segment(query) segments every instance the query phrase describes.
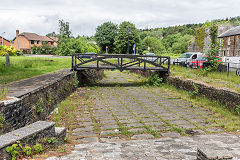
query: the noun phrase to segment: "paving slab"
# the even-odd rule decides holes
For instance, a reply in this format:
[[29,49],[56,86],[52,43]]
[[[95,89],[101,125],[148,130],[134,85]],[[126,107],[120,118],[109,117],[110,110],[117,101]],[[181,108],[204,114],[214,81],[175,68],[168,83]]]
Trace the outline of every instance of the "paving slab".
[[[80,125],[80,122],[90,128],[86,130],[80,127],[75,129],[73,134],[77,137],[77,141],[82,144],[76,146],[70,155],[61,157],[61,159],[122,159],[145,159],[176,160],[182,159],[187,160],[196,159],[198,144],[204,143],[214,148],[222,148],[226,149],[235,157],[240,160],[240,146],[238,142],[240,141],[239,135],[225,134],[220,134],[225,130],[210,122],[210,117],[214,114],[208,110],[191,105],[191,103],[187,101],[163,91],[157,87],[136,87],[137,78],[132,75],[115,71],[111,72],[106,72],[106,78],[98,82],[97,86],[86,91],[91,95],[90,101],[92,106],[90,111],[88,106],[83,106],[84,111],[83,118],[78,119]],[[189,136],[183,136],[178,132],[176,127],[181,128]],[[157,133],[161,138],[157,139],[154,137]],[[213,132],[217,134],[208,134],[204,131]],[[132,79],[136,82],[129,82],[128,79]],[[97,123],[94,122],[90,123],[93,118]],[[93,126],[98,126],[97,131]]]

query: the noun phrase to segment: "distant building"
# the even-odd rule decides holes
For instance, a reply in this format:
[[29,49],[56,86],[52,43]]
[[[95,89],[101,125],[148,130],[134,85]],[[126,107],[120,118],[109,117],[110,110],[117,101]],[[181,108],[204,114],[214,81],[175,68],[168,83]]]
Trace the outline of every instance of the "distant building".
[[239,57],[240,55],[240,26],[230,29],[223,33],[219,36],[218,37],[220,40],[222,47],[222,49],[220,51],[220,56],[226,56],[235,57]]
[[39,36],[38,34],[34,33],[22,32],[24,33],[19,34],[19,30],[16,30],[16,36],[13,41],[13,45],[15,49],[22,51],[28,52],[32,52],[31,51],[34,45],[36,46],[40,46],[44,44],[47,44],[51,46],[57,46],[57,39],[56,41],[53,37],[51,38],[50,38],[46,36]]
[[0,46],[4,45],[9,46],[11,46],[11,42],[3,37],[0,36]]
[[[210,32],[210,28],[205,28],[204,44],[203,48],[201,48],[196,44],[195,40],[191,41],[193,42],[189,44],[188,49],[189,52],[199,52],[208,53],[208,52],[210,48],[211,41]],[[224,25],[222,26],[218,26],[218,35],[220,35],[230,29],[233,28],[231,25]]]

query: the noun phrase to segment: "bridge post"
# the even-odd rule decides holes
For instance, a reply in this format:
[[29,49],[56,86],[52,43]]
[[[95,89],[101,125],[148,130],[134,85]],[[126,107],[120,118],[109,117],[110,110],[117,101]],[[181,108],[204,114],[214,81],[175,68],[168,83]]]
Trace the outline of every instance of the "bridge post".
[[74,54],[72,54],[72,69],[71,69],[73,72],[74,68]]
[[170,63],[171,65],[170,61],[170,57],[168,57],[168,75],[170,72]]

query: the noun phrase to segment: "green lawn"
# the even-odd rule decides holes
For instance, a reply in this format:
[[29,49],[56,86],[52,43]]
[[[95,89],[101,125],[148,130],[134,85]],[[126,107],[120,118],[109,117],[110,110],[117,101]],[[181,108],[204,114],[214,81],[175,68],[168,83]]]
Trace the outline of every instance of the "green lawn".
[[201,75],[201,69],[193,69],[177,66],[175,65],[174,67],[173,64],[170,68],[171,74],[173,76],[180,77],[184,79],[191,79],[197,81],[202,82],[209,85],[221,88],[228,88],[235,91],[240,92],[240,77],[236,76],[235,72],[230,72],[228,77],[227,72],[211,72],[209,73],[205,76]]
[[11,56],[10,59],[10,66],[9,68],[5,67],[5,57],[0,57],[0,85],[2,84],[11,82],[31,77],[54,71],[59,70],[63,68],[71,68],[71,58],[50,58],[34,57],[30,57],[18,56],[20,57],[15,56]]

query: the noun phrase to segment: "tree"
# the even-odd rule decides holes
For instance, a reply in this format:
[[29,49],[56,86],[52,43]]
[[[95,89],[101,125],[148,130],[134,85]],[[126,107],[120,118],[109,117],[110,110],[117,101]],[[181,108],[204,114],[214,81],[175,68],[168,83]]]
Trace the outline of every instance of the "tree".
[[194,37],[190,35],[186,35],[184,36],[183,36],[178,39],[177,40],[175,43],[173,43],[171,50],[174,54],[181,54],[188,51],[188,47],[190,43],[192,38]]
[[71,34],[71,32],[69,22],[64,22],[64,20],[59,20],[59,33],[61,38],[70,38]]
[[54,32],[46,34],[46,36],[51,37],[57,37],[57,34]]
[[128,38],[129,40],[129,52],[130,54],[134,52],[133,51],[132,49],[134,44],[138,45],[140,38],[139,33],[134,24],[125,21],[121,23],[118,30],[118,33],[115,39],[114,45],[116,46],[116,50],[118,53],[125,54],[127,53],[128,45]]
[[115,38],[117,35],[117,25],[116,25],[111,22],[106,22],[96,28],[95,38],[97,43],[103,51],[106,49],[106,45],[107,46],[109,47],[109,51],[112,52],[114,48],[114,42]]
[[165,52],[166,50],[164,46],[165,45],[163,45],[161,40],[157,38],[148,36],[149,37],[144,38],[143,42],[144,50],[145,50],[149,49],[147,48],[150,47],[150,51],[155,53],[156,54],[161,54]]

